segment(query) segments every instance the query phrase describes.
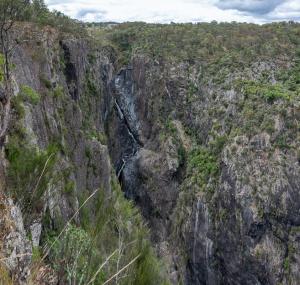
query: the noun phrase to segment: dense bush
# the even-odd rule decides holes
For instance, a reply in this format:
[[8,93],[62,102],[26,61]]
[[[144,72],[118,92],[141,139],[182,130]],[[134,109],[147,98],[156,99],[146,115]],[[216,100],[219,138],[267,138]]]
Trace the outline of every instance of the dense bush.
[[9,163],[8,173],[9,185],[13,196],[19,203],[27,214],[35,211],[35,208],[40,206],[42,197],[46,190],[48,184],[52,177],[52,172],[55,162],[56,148],[54,145],[50,145],[47,149],[43,151],[35,148],[25,143],[24,144],[25,138],[19,133],[10,137],[10,140],[6,147],[6,152]]
[[41,25],[47,25],[52,26],[64,32],[75,34],[81,36],[86,36],[86,30],[83,23],[79,21],[72,19],[69,17],[58,11],[50,11],[44,1],[45,0],[33,0],[22,15],[22,16],[19,20],[23,21],[27,21],[34,22]]
[[297,95],[292,92],[288,90],[281,84],[267,84],[254,81],[246,81],[244,80],[239,82],[239,85],[246,95],[247,96],[255,95],[260,96],[271,102],[277,99],[287,99],[285,100],[291,99],[292,96]]
[[[111,197],[106,197],[104,192],[97,193],[98,201],[95,206],[88,204],[80,210],[81,227],[70,224],[62,235],[58,236],[58,232],[49,231],[47,234],[46,243],[50,249],[49,256],[49,260],[59,276],[59,278],[69,284],[102,284],[115,274],[119,273],[112,281],[121,284],[132,284],[143,285],[168,284],[164,277],[164,272],[162,266],[155,255],[147,237],[149,233],[144,224],[140,215],[134,206],[124,198],[116,180],[112,181],[112,188],[113,192]],[[81,205],[86,200],[89,194],[87,193],[81,200]]]
[[91,240],[86,232],[82,229],[72,225],[70,225],[65,232],[56,243],[56,236],[49,236],[47,240],[48,244],[52,246],[50,253],[49,258],[54,270],[59,273],[65,272],[64,277],[67,284],[86,284],[88,280],[90,267],[89,261],[92,257],[95,251],[92,245]]
[[219,171],[218,159],[217,158],[211,151],[202,147],[198,147],[200,148],[195,149],[189,154],[188,159],[188,173],[192,178],[193,182],[197,183],[201,189],[204,189],[210,178],[217,175]]
[[247,64],[259,57],[263,59],[268,59],[280,54],[281,56],[295,54],[299,43],[300,25],[292,22],[288,23],[283,22],[279,23],[268,24],[261,26],[253,24],[241,23],[226,23],[172,24],[168,25],[160,24],[132,23],[124,23],[119,25],[115,25],[110,29],[106,29],[103,25],[94,30],[96,37],[100,30],[104,31],[107,37],[120,51],[122,55],[128,61],[133,53],[141,51],[157,59],[177,59],[192,62],[199,60],[204,63],[210,63],[210,68],[214,69],[214,65],[222,66],[239,67],[240,63]]
[[30,87],[26,85],[22,85],[20,89],[20,93],[19,96],[21,96],[24,100],[29,102],[30,103],[35,104],[39,103],[40,99],[40,95],[34,90]]

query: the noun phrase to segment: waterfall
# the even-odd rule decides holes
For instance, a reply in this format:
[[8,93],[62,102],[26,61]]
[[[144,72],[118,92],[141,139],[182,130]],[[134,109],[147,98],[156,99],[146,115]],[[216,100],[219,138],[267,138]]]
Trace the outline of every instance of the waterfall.
[[124,115],[116,99],[115,100],[114,104],[115,103],[116,110],[117,108],[118,115],[120,119],[120,120],[124,120]]
[[197,239],[199,223],[199,214],[201,202],[199,197],[197,200],[196,211],[196,215],[194,229],[194,233],[193,250],[193,263],[196,263],[196,253]]
[[[195,209],[195,219],[193,237],[193,248],[192,257],[194,274],[198,275],[197,268],[199,265],[199,261],[203,258],[204,258],[202,266],[204,266],[206,270],[205,269],[207,276],[208,284],[214,283],[214,273],[210,266],[210,262],[212,255],[213,241],[208,237],[210,226],[210,219],[209,210],[206,204],[198,197]],[[196,253],[200,254],[201,258],[200,260],[198,255]],[[202,252],[199,251],[199,248],[201,248]]]
[[122,69],[119,73],[114,80],[114,87],[116,96],[114,100],[114,107],[116,111],[118,117],[124,129],[123,135],[126,147],[125,146],[124,151],[118,161],[116,168],[116,173],[119,180],[122,174],[122,173],[131,159],[136,155],[138,151],[143,145],[139,139],[137,133],[137,128],[136,124],[137,120],[135,110],[133,98],[134,98],[134,90],[133,85],[129,77],[129,73],[126,69]]
[[210,262],[212,255],[212,251],[213,243],[211,239],[208,236],[210,225],[210,219],[209,210],[207,206],[208,205],[204,205],[204,210],[205,228],[205,254],[206,264],[207,280],[209,284],[212,283],[214,283],[214,273],[210,266]]
[[209,260],[212,253],[212,244],[213,244],[211,240],[207,237],[209,229],[210,224],[210,220],[208,208],[205,204],[204,217],[205,215],[205,229],[206,237],[205,241],[206,245],[206,259],[208,264],[208,260]]
[[117,174],[117,178],[120,178],[120,176],[124,168],[125,168],[126,162],[123,158],[122,161],[123,162],[122,165]]

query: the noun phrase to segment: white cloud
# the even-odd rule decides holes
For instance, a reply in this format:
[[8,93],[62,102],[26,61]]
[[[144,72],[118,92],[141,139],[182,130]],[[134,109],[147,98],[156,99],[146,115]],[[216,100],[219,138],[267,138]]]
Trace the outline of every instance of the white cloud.
[[285,2],[281,5],[280,5],[273,11],[268,15],[267,19],[278,20],[291,20],[300,21],[300,1],[298,0],[291,0],[289,1],[283,1]]
[[222,21],[254,22],[261,23],[276,20],[300,20],[300,7],[299,0],[236,0],[117,0],[45,0],[50,9],[55,9],[61,11],[73,18],[85,21],[114,21],[118,22],[131,21],[138,21],[167,23],[172,21],[175,22],[191,22],[204,21],[209,22],[213,20]]
[[272,11],[278,6],[284,2],[281,0],[254,0],[250,1],[240,0],[219,0],[216,2],[216,6],[222,9],[231,9],[241,11],[252,14],[259,15],[264,15],[271,12]]

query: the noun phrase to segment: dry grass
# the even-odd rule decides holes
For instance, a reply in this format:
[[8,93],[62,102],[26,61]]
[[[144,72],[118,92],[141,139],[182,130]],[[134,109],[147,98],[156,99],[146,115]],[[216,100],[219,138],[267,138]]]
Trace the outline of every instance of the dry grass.
[[6,267],[6,266],[0,263],[0,285],[12,285],[14,284],[13,280],[10,276],[9,272]]
[[44,285],[55,285],[58,283],[58,279],[55,272],[54,271],[49,265],[42,265],[42,266],[36,263],[32,266],[32,270],[33,272],[30,276],[27,284],[30,285],[37,285],[35,284]]

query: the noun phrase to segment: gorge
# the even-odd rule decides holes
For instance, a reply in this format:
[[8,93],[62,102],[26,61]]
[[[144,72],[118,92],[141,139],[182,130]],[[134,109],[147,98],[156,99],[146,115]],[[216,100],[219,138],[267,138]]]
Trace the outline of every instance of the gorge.
[[41,28],[32,23],[23,23],[15,28],[24,40],[17,46],[13,56],[13,85],[14,91],[8,135],[2,148],[0,164],[0,234],[1,284],[104,284],[113,277],[110,284],[196,284],[298,285],[300,278],[300,98],[300,24],[284,23],[261,25],[228,23],[155,25],[140,23],[128,23],[102,28],[106,41],[93,30],[84,38],[47,26]]

